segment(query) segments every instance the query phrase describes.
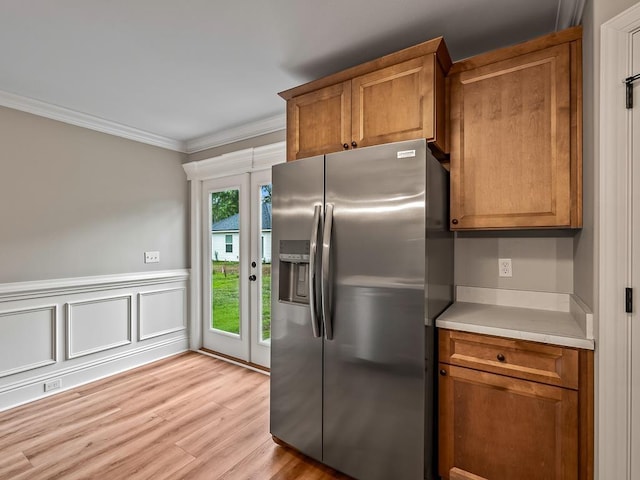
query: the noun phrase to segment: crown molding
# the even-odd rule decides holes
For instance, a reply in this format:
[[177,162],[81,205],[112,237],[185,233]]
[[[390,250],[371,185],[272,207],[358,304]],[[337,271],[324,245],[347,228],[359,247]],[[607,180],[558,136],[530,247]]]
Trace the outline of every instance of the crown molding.
[[178,140],[148,132],[94,116],[69,109],[38,100],[0,90],[0,106],[6,107],[96,131],[167,149],[184,153],[194,153],[234,142],[285,129],[286,125],[286,115],[282,114],[249,123],[236,127],[215,132],[185,141]]
[[198,180],[200,181],[232,175],[268,169],[275,164],[286,162],[286,146],[284,141],[259,147],[250,148],[228,153],[215,157],[198,161],[189,162],[182,165],[187,175],[188,180]]
[[186,153],[190,154],[202,151],[211,148],[235,142],[285,129],[286,125],[286,114],[280,114],[275,116],[252,122],[239,126],[215,132],[188,140],[186,142]]
[[85,128],[155,146],[184,153],[185,149],[185,142],[171,138],[165,137],[90,115],[30,98],[18,95],[0,90],[0,106],[6,107],[44,117]]
[[573,0],[569,1],[565,0],[558,0],[558,8],[556,20],[556,31],[560,31],[570,27],[576,26],[581,24],[584,8],[586,0]]
[[285,141],[258,147],[254,147],[253,152],[252,171],[255,171],[267,169],[271,169],[272,166],[286,161],[286,143]]

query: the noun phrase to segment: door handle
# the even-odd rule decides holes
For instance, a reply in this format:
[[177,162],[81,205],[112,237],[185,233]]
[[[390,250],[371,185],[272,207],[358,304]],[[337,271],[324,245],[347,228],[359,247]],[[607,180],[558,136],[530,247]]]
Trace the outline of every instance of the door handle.
[[333,330],[331,306],[332,306],[332,293],[330,265],[330,257],[334,204],[327,204],[323,235],[322,250],[321,290],[322,292],[322,313],[325,329],[325,336],[327,340],[333,340]]
[[308,275],[309,302],[311,318],[311,323],[313,335],[315,337],[321,337],[317,302],[316,295],[316,271],[317,243],[320,226],[322,206],[318,204],[314,208],[314,215],[310,241],[310,249]]
[[249,277],[249,280],[252,281],[256,281],[257,278],[255,274],[251,274]]

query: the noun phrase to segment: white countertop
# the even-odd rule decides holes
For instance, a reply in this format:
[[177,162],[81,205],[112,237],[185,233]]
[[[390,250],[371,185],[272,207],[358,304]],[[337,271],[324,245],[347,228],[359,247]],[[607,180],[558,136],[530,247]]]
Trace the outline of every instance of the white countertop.
[[593,350],[594,346],[593,333],[593,315],[585,305],[574,294],[562,294],[492,289],[459,286],[456,290],[456,302],[436,319],[436,327],[504,337]]

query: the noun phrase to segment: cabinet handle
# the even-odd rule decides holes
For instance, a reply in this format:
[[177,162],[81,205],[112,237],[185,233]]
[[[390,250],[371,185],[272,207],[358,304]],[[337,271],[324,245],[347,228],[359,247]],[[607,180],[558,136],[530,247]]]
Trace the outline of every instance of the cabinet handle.
[[440,373],[441,376],[446,376],[447,373],[445,369],[441,369],[439,373]]
[[456,218],[452,219],[451,223],[454,225],[457,225],[458,223],[458,219],[454,219]]
[[345,144],[344,142],[343,147],[346,151],[349,147],[350,146],[346,143]]
[[498,361],[503,362],[505,361],[505,356],[501,353],[497,355],[497,357]]
[[352,147],[355,148],[357,147],[357,143],[354,141],[352,141],[351,144]]

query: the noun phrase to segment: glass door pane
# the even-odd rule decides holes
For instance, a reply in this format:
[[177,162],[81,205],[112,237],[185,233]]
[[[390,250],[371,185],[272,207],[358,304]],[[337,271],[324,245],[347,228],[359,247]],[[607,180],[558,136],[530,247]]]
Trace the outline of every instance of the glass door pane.
[[271,184],[260,185],[261,201],[261,208],[262,212],[260,230],[260,245],[262,260],[261,277],[261,294],[260,298],[261,304],[259,309],[261,318],[261,341],[270,340],[271,310]]
[[204,274],[203,289],[203,347],[242,360],[249,361],[249,289],[250,223],[250,191],[249,174],[243,174],[203,182],[203,225],[207,226],[203,232],[203,270]]
[[230,189],[210,193],[211,217],[211,240],[213,256],[212,260],[211,291],[212,300],[211,305],[211,327],[218,330],[236,335],[240,333],[240,280],[239,273],[240,255],[239,228],[240,218],[238,189]]

